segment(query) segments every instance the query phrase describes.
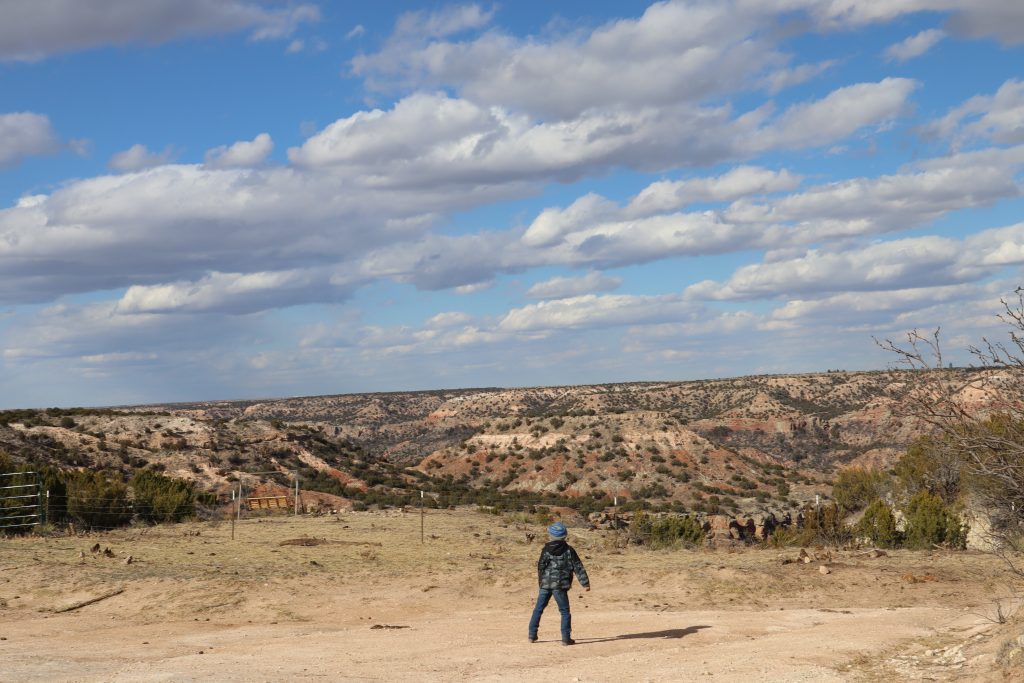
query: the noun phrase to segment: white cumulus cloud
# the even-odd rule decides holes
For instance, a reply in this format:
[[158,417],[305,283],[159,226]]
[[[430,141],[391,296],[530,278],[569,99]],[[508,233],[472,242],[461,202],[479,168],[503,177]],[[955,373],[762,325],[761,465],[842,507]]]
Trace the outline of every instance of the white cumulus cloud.
[[980,95],[971,98],[961,105],[954,108],[945,116],[924,126],[923,129],[926,133],[951,139],[955,146],[976,139],[984,139],[1003,144],[1017,144],[1024,143],[1024,81],[1013,79],[1007,81],[992,95]]
[[229,146],[219,146],[207,151],[204,158],[205,166],[216,169],[225,168],[241,168],[257,166],[263,163],[274,147],[270,134],[260,133],[251,141],[241,140]]
[[622,283],[622,278],[607,276],[595,270],[580,277],[562,277],[558,276],[532,285],[526,292],[526,297],[538,299],[558,299],[574,297],[599,292],[606,292],[618,288]]
[[172,151],[169,146],[160,152],[150,151],[144,144],[135,144],[129,148],[113,155],[108,163],[108,167],[114,170],[122,172],[132,172],[163,165],[171,159]]
[[739,166],[720,176],[674,181],[658,181],[648,186],[632,200],[626,210],[629,215],[646,215],[678,209],[697,202],[718,202],[738,199],[750,195],[775,193],[794,189],[800,184],[800,177],[786,170],[777,171],[753,166]]
[[346,289],[332,283],[323,268],[274,272],[230,273],[213,272],[195,282],[177,282],[155,285],[136,285],[129,288],[117,303],[117,312],[124,314],[186,312],[217,312],[234,314],[247,313],[287,306],[297,301],[310,302],[342,300],[349,293]]
[[0,113],[0,168],[16,165],[27,157],[55,152],[59,147],[59,142],[52,128],[48,116],[31,112]]
[[945,31],[937,29],[929,29],[920,32],[888,47],[885,51],[885,56],[888,60],[902,62],[922,56],[947,36]]
[[842,87],[819,99],[798,103],[774,116],[762,108],[734,118],[726,108],[663,107],[638,110],[611,109],[593,110],[571,120],[544,122],[496,106],[487,107],[439,93],[416,93],[400,100],[389,110],[362,111],[337,121],[287,153],[294,164],[306,168],[340,166],[357,167],[375,182],[397,184],[492,183],[555,177],[574,178],[619,165],[642,170],[709,164],[779,149],[800,149],[828,144],[900,116],[916,83],[907,79],[890,78],[876,83],[863,83]]
[[819,298],[823,295],[846,292],[883,291],[947,286],[979,281],[997,274],[1005,267],[1024,265],[1024,223],[985,230],[961,239],[932,236],[906,238],[836,249],[811,249],[794,257],[773,260],[741,267],[724,283],[706,281],[691,286],[686,293],[690,299],[769,299],[784,296]]
[[185,37],[250,30],[254,40],[283,38],[292,34],[299,25],[319,19],[319,9],[313,4],[297,4],[274,8],[258,2],[239,0],[107,0],[101,3],[83,2],[77,0],[5,0],[2,10],[3,19],[0,23],[0,61],[41,59],[50,55],[110,45],[143,44],[158,44]]
[[[636,108],[693,102],[740,87],[774,67],[784,67],[787,61],[763,35],[775,12],[769,7],[760,10],[756,4],[730,0],[717,3],[695,2],[660,2],[650,5],[640,17],[614,20],[585,34],[549,39],[524,39],[493,31],[464,42],[434,40],[420,45],[401,39],[409,30],[400,19],[393,39],[379,52],[353,59],[353,73],[367,77],[371,87],[386,87],[394,80],[431,87],[455,86],[466,99],[556,119],[573,118],[594,107],[617,106]],[[486,14],[464,8],[457,15],[462,21],[433,21],[443,27],[450,23],[461,28],[474,28],[485,23]],[[440,38],[451,30],[423,30],[421,21],[408,23]]]
[[539,302],[508,311],[497,326],[500,331],[517,333],[616,326],[676,321],[692,312],[695,307],[693,303],[684,300],[678,295],[641,296],[633,295],[589,295]]

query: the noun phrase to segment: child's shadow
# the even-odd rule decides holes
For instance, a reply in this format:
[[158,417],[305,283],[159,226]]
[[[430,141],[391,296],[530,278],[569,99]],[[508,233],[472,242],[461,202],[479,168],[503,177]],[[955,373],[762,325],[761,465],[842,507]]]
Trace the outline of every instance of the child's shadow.
[[670,629],[658,631],[624,634],[612,637],[602,638],[595,638],[581,639],[577,640],[577,644],[588,644],[630,639],[676,639],[696,633],[700,630],[712,627],[704,624],[677,629]]

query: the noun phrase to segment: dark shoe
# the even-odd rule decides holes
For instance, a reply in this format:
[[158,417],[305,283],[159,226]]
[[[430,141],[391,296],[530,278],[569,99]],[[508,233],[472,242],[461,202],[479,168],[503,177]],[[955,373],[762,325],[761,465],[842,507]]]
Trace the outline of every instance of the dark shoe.
[[528,642],[533,643],[537,642],[537,637],[529,637],[528,640]]
[[568,639],[563,639],[561,643],[565,646],[573,645],[577,642],[576,641],[570,638]]

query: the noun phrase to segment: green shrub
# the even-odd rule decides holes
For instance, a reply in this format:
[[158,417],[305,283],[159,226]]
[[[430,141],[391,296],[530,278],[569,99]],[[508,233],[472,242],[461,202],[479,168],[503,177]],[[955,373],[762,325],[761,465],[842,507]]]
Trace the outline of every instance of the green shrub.
[[907,526],[905,533],[905,544],[907,548],[922,549],[929,549],[935,545],[942,545],[953,548],[961,549],[965,547],[968,527],[961,522],[959,515],[943,502],[942,498],[922,489],[909,502],[906,509]]
[[177,522],[189,518],[194,514],[196,495],[192,482],[165,476],[149,470],[142,470],[133,475],[130,483],[134,496],[135,508],[141,519],[150,523]]
[[884,548],[894,548],[899,546],[901,542],[901,535],[896,526],[896,520],[892,511],[886,503],[880,499],[876,499],[868,505],[861,519],[856,526],[856,532],[859,537],[868,539],[875,547]]
[[692,547],[703,544],[705,540],[705,533],[699,521],[692,516],[669,515],[659,518],[640,511],[634,518],[629,528],[630,539],[635,543],[646,545],[654,549],[679,546]]
[[811,542],[827,545],[837,546],[849,541],[851,537],[851,531],[843,522],[843,511],[837,503],[814,506],[809,504],[803,509],[804,523],[804,528]]
[[940,498],[947,505],[953,505],[960,495],[962,482],[963,456],[948,440],[926,436],[918,439],[910,445],[895,467],[894,472],[904,495],[909,498],[924,490]]
[[218,496],[215,492],[206,491],[197,493],[197,502],[201,505],[210,508],[217,506],[219,501]]
[[874,469],[851,468],[841,471],[833,486],[832,496],[841,508],[848,512],[853,512],[863,509],[873,501],[881,497],[884,492],[883,488],[886,481],[886,476],[884,472]]
[[767,545],[774,548],[778,548],[804,546],[810,545],[813,541],[804,529],[799,529],[794,526],[788,526],[786,527],[777,527],[771,534],[766,541]]
[[64,478],[67,490],[67,515],[74,521],[87,527],[112,528],[128,524],[134,515],[128,497],[128,488],[116,473],[84,470],[65,473]]

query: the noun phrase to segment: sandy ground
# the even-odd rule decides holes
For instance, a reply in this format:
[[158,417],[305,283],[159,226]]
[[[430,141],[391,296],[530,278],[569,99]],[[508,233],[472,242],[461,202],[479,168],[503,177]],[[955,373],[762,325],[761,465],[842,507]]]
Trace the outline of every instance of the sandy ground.
[[[276,681],[281,680],[668,681],[1020,680],[995,665],[995,653],[1011,627],[992,624],[991,597],[999,592],[1004,572],[995,558],[967,553],[895,553],[876,558],[851,552],[833,552],[831,560],[782,564],[798,555],[796,550],[651,551],[622,545],[613,533],[573,529],[570,538],[585,560],[594,585],[592,592],[572,591],[575,646],[563,647],[558,636],[558,613],[553,601],[544,616],[539,643],[527,643],[526,628],[536,589],[534,565],[541,543],[525,539],[528,531],[541,536],[542,528],[470,511],[429,513],[425,544],[420,543],[417,513],[348,513],[339,517],[250,519],[238,525],[234,542],[227,523],[190,524],[76,537],[0,540],[0,681]],[[321,539],[319,545],[280,545],[298,538]],[[96,542],[114,556],[90,552]]]

